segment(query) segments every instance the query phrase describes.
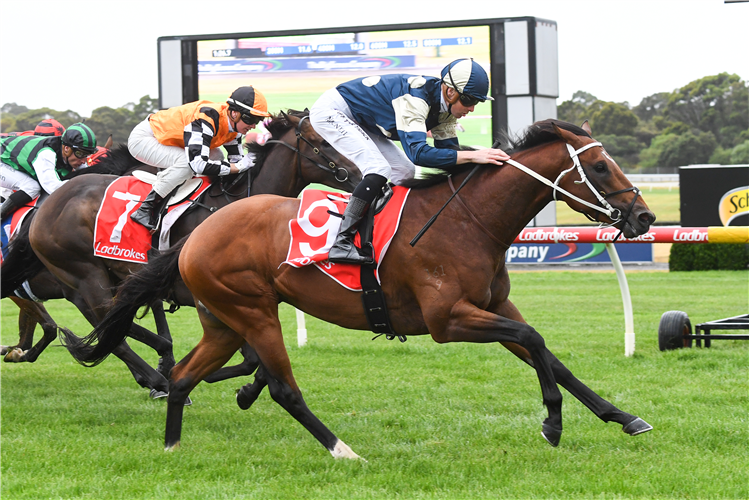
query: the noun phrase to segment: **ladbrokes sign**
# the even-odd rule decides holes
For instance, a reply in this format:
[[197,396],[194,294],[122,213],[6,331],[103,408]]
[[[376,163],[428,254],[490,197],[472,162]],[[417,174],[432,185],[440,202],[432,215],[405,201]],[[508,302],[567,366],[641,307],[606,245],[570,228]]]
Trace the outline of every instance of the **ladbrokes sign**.
[[749,165],[732,165],[730,166],[696,166],[680,167],[680,184],[681,225],[685,227],[693,226],[749,226]]

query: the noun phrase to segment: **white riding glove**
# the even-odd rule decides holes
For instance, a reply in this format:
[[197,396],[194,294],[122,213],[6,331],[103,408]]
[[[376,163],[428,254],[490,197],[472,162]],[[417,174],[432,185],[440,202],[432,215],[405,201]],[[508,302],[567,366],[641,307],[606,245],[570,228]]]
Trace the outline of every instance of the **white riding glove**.
[[241,173],[249,169],[255,165],[255,157],[254,153],[246,153],[240,161],[236,163],[238,171]]

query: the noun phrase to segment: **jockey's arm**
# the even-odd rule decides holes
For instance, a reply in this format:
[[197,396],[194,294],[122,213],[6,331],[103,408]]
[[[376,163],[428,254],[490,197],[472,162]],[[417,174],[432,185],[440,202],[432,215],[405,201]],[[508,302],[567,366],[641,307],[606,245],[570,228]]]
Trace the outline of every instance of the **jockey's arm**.
[[50,194],[67,182],[60,179],[55,169],[57,158],[56,153],[51,149],[44,148],[37,156],[32,165],[36,173],[38,181],[43,190]]
[[[429,104],[422,99],[409,94],[406,94],[392,101],[395,114],[396,129],[404,151],[410,160],[416,165],[436,168],[455,165],[457,160],[456,150],[442,147],[432,147],[427,142],[426,120],[429,113]],[[451,144],[458,145],[453,132],[453,140],[449,140],[448,136],[440,137],[441,141],[434,141],[437,146],[445,146]]]
[[208,121],[202,119],[198,119],[186,126],[184,130],[184,140],[186,153],[188,157],[188,162],[195,175],[218,176],[229,175],[232,171],[233,166],[229,161],[223,160],[210,160],[210,153],[211,141],[216,133],[213,124]]

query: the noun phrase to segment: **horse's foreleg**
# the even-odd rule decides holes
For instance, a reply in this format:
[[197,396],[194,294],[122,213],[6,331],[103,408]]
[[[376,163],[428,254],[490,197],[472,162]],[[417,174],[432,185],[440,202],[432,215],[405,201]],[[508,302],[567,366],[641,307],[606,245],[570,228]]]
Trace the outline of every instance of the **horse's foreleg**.
[[[3,360],[7,362],[35,362],[39,355],[45,350],[47,346],[57,338],[57,325],[48,313],[43,305],[27,300],[14,297],[10,298],[20,307],[19,318],[19,342],[18,347],[9,351]],[[37,324],[41,325],[43,332],[43,336],[37,344],[32,347],[34,332]]]
[[517,343],[525,348],[529,355],[538,377],[541,388],[543,403],[549,413],[542,426],[542,436],[553,446],[557,446],[561,437],[562,429],[562,395],[557,386],[553,371],[546,354],[548,350],[542,337],[536,330],[524,323],[480,309],[470,303],[462,301],[452,307],[449,320],[445,325],[440,319],[435,319],[434,324],[428,324],[430,333],[435,341],[440,343],[453,342],[472,342],[476,343],[507,342]]
[[[623,425],[623,431],[631,435],[636,435],[648,431],[653,428],[643,420],[636,416],[620,410],[610,402],[604,399],[574,376],[570,370],[552,353],[547,350],[547,358],[552,368],[556,381],[595,414],[599,418],[605,422],[613,421]],[[502,305],[501,314],[517,321],[526,323],[521,314],[511,302],[507,301]],[[505,347],[522,360],[528,363],[530,359],[529,353],[520,345],[513,343],[502,343]]]

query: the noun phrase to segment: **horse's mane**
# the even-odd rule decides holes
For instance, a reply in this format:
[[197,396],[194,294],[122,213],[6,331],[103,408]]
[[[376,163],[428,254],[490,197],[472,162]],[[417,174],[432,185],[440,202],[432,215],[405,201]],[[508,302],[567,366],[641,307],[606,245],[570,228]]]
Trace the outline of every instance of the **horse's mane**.
[[[507,131],[503,131],[499,134],[500,139],[495,142],[492,147],[501,148],[509,155],[558,140],[559,136],[554,131],[553,124],[578,136],[592,137],[580,127],[567,122],[549,119],[534,123],[517,136],[511,136]],[[420,179],[413,179],[402,183],[404,187],[419,189],[435,185],[446,181],[447,177],[467,171],[476,166],[472,163],[444,167],[436,172],[430,173]],[[472,150],[475,148],[461,147],[460,150]]]
[[[265,122],[264,127],[271,135],[271,140],[279,140],[287,132],[294,127],[294,124],[287,120],[287,116],[292,116],[298,118],[302,118],[310,115],[308,110],[301,111],[290,109],[286,112],[282,112],[278,115],[273,115],[270,120]],[[246,142],[245,147],[247,151],[255,154],[255,165],[251,170],[253,180],[256,177],[262,168],[266,158],[272,148],[273,143],[259,144],[255,142]]]

